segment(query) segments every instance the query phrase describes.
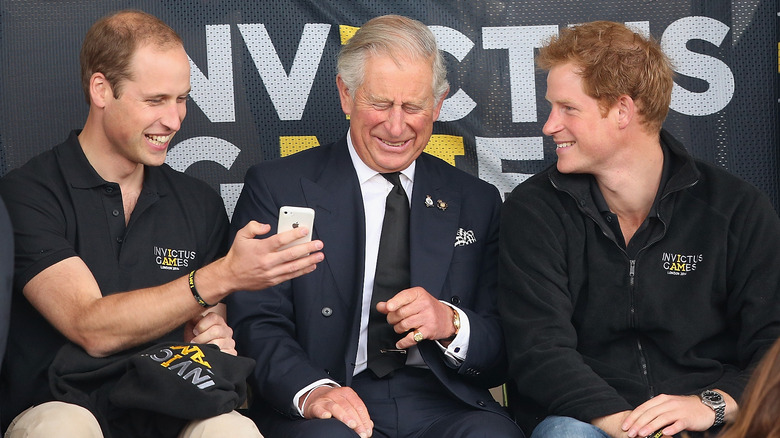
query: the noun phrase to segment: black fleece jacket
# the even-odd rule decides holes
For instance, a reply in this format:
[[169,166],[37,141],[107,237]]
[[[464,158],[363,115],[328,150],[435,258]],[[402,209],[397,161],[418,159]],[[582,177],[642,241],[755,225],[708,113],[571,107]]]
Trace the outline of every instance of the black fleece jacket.
[[705,389],[718,388],[739,399],[753,367],[780,332],[780,219],[767,197],[757,189],[720,168],[693,159],[673,137],[662,130],[661,141],[671,171],[656,208],[661,225],[654,228],[644,247],[630,259],[595,204],[590,190],[592,175],[560,174],[554,166],[518,185],[503,205],[500,241],[499,305],[506,334],[510,367],[510,407],[526,433],[548,414],[568,416],[584,421],[631,409],[658,394],[696,394]]

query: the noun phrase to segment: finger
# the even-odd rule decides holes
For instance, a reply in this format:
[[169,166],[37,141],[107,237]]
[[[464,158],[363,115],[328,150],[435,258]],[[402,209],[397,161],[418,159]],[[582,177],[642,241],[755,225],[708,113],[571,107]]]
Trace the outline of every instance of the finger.
[[367,437],[372,434],[373,424],[371,420],[367,409],[361,398],[351,389],[347,389],[339,393],[344,395],[344,399],[349,406],[344,406],[346,411],[347,411],[352,415],[356,415],[356,419],[359,423],[352,429],[362,437]]
[[[278,254],[286,261],[292,261],[304,257],[322,250],[324,246],[323,242],[320,240],[314,240],[309,242],[305,242],[282,250],[278,250]],[[282,235],[279,235],[280,238],[278,247],[285,245],[286,239],[281,239]],[[285,233],[290,233],[297,230],[292,230]],[[296,240],[294,239],[289,241]]]
[[274,268],[269,272],[269,276],[275,284],[297,277],[315,270],[318,263],[324,260],[324,254],[320,253],[315,253],[300,259],[282,264]]
[[196,336],[209,330],[211,327],[223,325],[225,328],[229,329],[223,317],[217,313],[207,313],[198,315],[190,320],[193,325],[192,327],[193,335]]
[[663,404],[659,404],[647,410],[637,419],[628,432],[629,437],[638,436],[645,437],[674,423],[679,417],[679,413],[675,414],[675,412],[670,410],[673,405]]
[[279,242],[280,246],[288,244],[300,238],[308,235],[310,231],[307,227],[300,227],[294,228],[287,231],[284,231],[276,234],[274,238]]
[[421,333],[429,334],[433,331],[432,327],[434,327],[434,321],[428,316],[423,313],[414,314],[400,320],[396,321],[392,312],[388,317],[388,322],[392,325],[396,333],[401,334],[417,329],[421,331]]
[[349,403],[344,403],[345,401],[342,397],[339,401],[333,400],[329,409],[334,418],[337,419],[346,425],[351,429],[355,430],[359,425],[357,418],[359,417],[352,407]]
[[636,430],[640,428],[644,423],[641,425],[636,424],[638,419],[649,410],[656,406],[662,402],[663,395],[660,395],[649,400],[638,406],[627,416],[622,425],[622,430],[627,431]]
[[417,288],[409,288],[411,289],[406,289],[399,292],[389,300],[387,302],[387,308],[388,312],[393,312],[397,311],[402,307],[408,305],[416,300],[418,296]]
[[417,344],[413,337],[414,336],[413,332],[409,332],[408,334],[399,340],[396,344],[396,348],[401,349],[407,349]]
[[356,432],[362,437],[370,437],[372,434],[374,424],[369,415],[367,408],[363,405],[361,400],[361,406],[356,406],[355,409],[359,417],[359,420],[362,427],[357,427]]
[[251,239],[261,235],[267,234],[271,229],[270,225],[266,224],[263,224],[253,220],[249,222],[242,228],[237,232],[236,236],[248,239]]
[[312,418],[324,419],[328,419],[333,417],[332,412],[326,408],[324,403],[312,403],[310,410]]

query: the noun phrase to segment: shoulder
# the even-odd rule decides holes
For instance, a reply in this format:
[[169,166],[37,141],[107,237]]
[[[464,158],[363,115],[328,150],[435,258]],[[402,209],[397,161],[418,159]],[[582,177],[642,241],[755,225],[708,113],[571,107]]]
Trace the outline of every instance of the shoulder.
[[247,179],[260,174],[267,175],[272,175],[276,178],[280,178],[289,177],[292,169],[297,174],[312,174],[320,171],[327,166],[332,157],[339,152],[343,152],[348,157],[345,140],[320,146],[316,146],[287,156],[265,161],[252,165],[247,172]]
[[418,166],[416,172],[420,171],[429,173],[431,180],[436,182],[444,187],[451,188],[458,188],[466,195],[472,194],[476,196],[498,196],[498,189],[493,185],[439,158],[427,153],[423,153],[417,160]]
[[149,188],[158,192],[164,198],[174,199],[186,215],[202,215],[213,216],[214,211],[221,213],[224,209],[224,201],[217,191],[204,181],[188,174],[173,169],[166,164],[154,167],[147,167],[150,183]]
[[767,195],[761,192],[758,188],[722,167],[700,160],[696,159],[695,163],[699,172],[699,180],[688,192],[693,196],[701,200],[704,205],[710,205],[714,210],[727,211],[750,208],[757,202],[769,202]]
[[21,166],[10,171],[0,180],[0,194],[4,199],[10,210],[14,209],[14,205],[21,200],[40,202],[47,198],[60,198],[66,195],[68,184],[62,173],[62,169],[55,150],[53,149],[37,155]]
[[530,199],[539,200],[546,200],[557,196],[558,190],[555,189],[550,179],[550,174],[554,169],[555,163],[553,165],[542,171],[533,175],[516,186],[507,196],[507,202],[516,202],[520,201],[525,202]]

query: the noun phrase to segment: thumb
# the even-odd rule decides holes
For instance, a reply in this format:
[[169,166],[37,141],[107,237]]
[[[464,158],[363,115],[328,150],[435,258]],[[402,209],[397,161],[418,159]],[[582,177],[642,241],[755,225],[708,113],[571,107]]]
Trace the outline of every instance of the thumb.
[[237,232],[236,236],[241,237],[247,239],[251,239],[261,235],[267,234],[271,229],[270,225],[257,222],[253,220],[249,222],[242,228]]

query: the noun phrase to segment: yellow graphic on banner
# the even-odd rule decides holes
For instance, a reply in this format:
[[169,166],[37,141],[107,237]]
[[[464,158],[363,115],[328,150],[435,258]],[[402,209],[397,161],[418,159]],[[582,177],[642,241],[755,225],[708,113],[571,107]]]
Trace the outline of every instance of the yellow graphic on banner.
[[341,45],[345,45],[357,31],[360,28],[358,27],[343,25],[339,25],[339,34],[340,32]]
[[316,136],[282,136],[279,138],[280,148],[280,156],[283,157],[291,155],[301,151],[315,147],[320,145]]
[[465,152],[463,137],[448,135],[432,135],[430,140],[424,151],[447,162],[451,165],[455,166],[455,156],[463,156]]
[[[340,35],[341,45],[344,45],[352,38],[359,28],[359,27],[350,26],[344,25],[339,25],[339,31]],[[349,115],[344,115],[348,121],[350,119]]]
[[[455,160],[455,156],[463,156],[465,152],[463,137],[447,135],[432,135],[430,140],[425,149],[426,152],[443,160],[454,166],[456,165]],[[280,156],[285,157],[313,147],[319,146],[320,144],[316,136],[283,136],[279,138],[280,146]]]

